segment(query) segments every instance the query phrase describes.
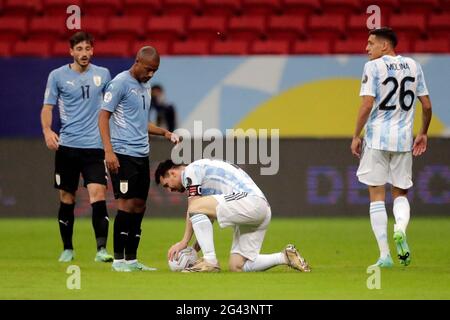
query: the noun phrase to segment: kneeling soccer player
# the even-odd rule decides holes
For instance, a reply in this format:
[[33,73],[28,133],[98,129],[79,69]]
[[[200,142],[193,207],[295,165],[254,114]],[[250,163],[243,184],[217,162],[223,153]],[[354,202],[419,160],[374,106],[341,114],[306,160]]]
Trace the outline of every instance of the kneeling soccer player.
[[230,226],[234,227],[234,236],[229,263],[230,271],[240,272],[261,271],[280,265],[287,265],[299,271],[309,272],[310,268],[308,264],[296,249],[294,245],[289,244],[282,252],[271,254],[259,254],[271,216],[271,209],[266,197],[246,172],[234,165],[218,160],[200,159],[188,165],[176,165],[170,159],[160,163],[155,173],[155,181],[171,192],[187,192],[189,196],[185,232],[182,240],[171,247],[168,253],[169,261],[177,256],[179,251],[187,247],[194,233],[204,256],[184,272],[219,272],[220,268],[215,252],[212,221],[217,220],[221,228]]

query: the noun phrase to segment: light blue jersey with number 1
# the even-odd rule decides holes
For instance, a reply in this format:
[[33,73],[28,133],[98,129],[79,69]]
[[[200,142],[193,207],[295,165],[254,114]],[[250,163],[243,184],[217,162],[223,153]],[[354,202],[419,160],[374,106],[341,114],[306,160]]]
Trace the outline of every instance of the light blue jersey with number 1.
[[103,103],[101,108],[112,113],[110,124],[111,143],[115,153],[138,157],[143,157],[148,156],[149,152],[148,127],[150,113],[151,91],[150,83],[141,83],[131,76],[130,71],[128,70],[118,74],[109,84],[107,87]]

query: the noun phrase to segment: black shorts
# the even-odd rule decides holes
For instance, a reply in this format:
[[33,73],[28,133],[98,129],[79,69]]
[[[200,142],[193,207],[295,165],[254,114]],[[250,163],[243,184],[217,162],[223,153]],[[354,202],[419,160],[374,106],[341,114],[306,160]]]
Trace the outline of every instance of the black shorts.
[[91,149],[77,148],[62,146],[59,147],[55,155],[55,176],[54,187],[74,194],[78,188],[80,174],[82,175],[85,187],[91,183],[96,183],[104,185],[107,185],[107,174],[104,159],[104,150],[100,149]]
[[145,200],[147,199],[150,185],[150,178],[149,157],[135,157],[116,153],[120,166],[118,170],[118,174],[110,174],[115,198],[130,199],[137,198]]

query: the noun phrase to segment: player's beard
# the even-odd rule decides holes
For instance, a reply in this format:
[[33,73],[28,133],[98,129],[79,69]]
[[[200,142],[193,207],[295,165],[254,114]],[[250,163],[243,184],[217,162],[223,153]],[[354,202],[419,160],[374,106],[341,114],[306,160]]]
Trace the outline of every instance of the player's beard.
[[88,66],[90,62],[90,58],[88,57],[85,58],[87,59],[82,60],[82,58],[78,59],[75,60],[78,65],[83,68],[87,67]]
[[186,190],[187,189],[183,186],[182,186],[177,190],[181,193],[184,193]]

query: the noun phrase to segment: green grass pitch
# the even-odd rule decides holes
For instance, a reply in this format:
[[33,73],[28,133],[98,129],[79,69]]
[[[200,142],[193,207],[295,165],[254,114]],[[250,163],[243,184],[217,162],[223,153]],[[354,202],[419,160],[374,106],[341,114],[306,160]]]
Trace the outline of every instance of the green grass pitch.
[[[185,222],[180,219],[145,219],[138,257],[143,263],[159,268],[157,272],[121,273],[112,272],[110,264],[94,263],[95,243],[90,219],[80,218],[75,221],[74,240],[76,258],[73,262],[64,264],[57,262],[61,247],[56,219],[0,219],[0,299],[198,299],[202,300],[219,299],[406,299],[450,299],[450,218],[412,218],[408,231],[408,240],[412,253],[412,264],[405,268],[395,259],[395,268],[381,271],[381,289],[368,289],[366,284],[369,275],[366,267],[376,261],[378,250],[368,218],[301,219],[272,219],[261,253],[279,252],[287,243],[294,242],[312,266],[312,273],[299,273],[282,265],[265,272],[235,274],[227,271],[227,263],[232,234],[231,229],[219,230],[215,224],[215,237],[216,249],[223,271],[219,274],[182,274],[169,271],[166,260],[168,247],[182,237]],[[67,290],[66,282],[69,275],[65,271],[70,264],[79,266],[81,271],[81,290]],[[108,249],[112,253],[112,226],[111,222]],[[394,241],[390,240],[391,254],[395,257]],[[392,217],[390,217],[389,238],[392,239]]]

